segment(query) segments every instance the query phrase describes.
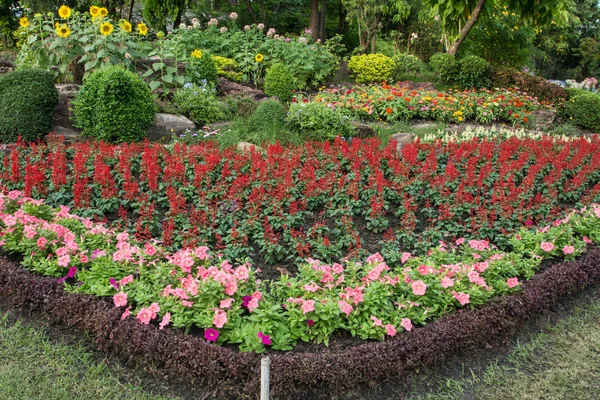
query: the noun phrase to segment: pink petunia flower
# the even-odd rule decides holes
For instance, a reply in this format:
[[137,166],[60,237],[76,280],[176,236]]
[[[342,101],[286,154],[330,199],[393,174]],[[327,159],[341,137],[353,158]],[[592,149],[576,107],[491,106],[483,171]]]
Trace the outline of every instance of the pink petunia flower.
[[391,324],[387,324],[385,325],[386,333],[387,335],[392,337],[396,335],[397,332],[395,326]]
[[47,243],[47,239],[43,237],[39,237],[41,238],[38,238],[36,243],[38,247],[39,248],[41,249],[45,248],[45,247]]
[[540,246],[541,249],[547,252],[551,252],[555,247],[553,243],[549,242],[542,242]]
[[258,337],[264,345],[270,345],[272,344],[272,340],[269,335],[263,334],[262,332],[258,332]]
[[170,323],[170,320],[171,316],[170,312],[167,312],[163,317],[161,322],[159,325],[159,329],[161,330]]
[[587,237],[588,236],[584,236],[583,239],[586,244],[591,244],[594,242]]
[[160,312],[160,308],[158,304],[159,303],[153,302],[148,308],[148,310],[152,313],[151,318],[152,319],[156,318],[158,312]]
[[213,319],[213,324],[218,328],[222,328],[227,322],[228,321],[226,313],[222,310],[217,310],[215,315]]
[[513,288],[519,285],[519,283],[518,278],[514,277],[512,278],[510,278],[507,280],[507,284],[509,288]]
[[563,250],[562,250],[565,255],[573,254],[575,249],[574,250],[574,246],[573,246],[568,245],[563,247]]
[[130,314],[130,311],[132,307],[131,306],[127,308],[123,313],[120,319],[123,320],[127,318]]
[[440,283],[443,288],[446,288],[454,286],[454,280],[446,276],[441,280],[441,282]]
[[463,306],[469,303],[470,303],[470,295],[463,292],[458,292],[453,291],[452,293],[455,299]]
[[376,327],[383,327],[382,320],[377,318],[378,317],[372,316],[369,318],[373,321],[373,325]]
[[234,301],[233,297],[228,299],[222,300],[221,299],[219,307],[225,309],[229,309]]
[[401,261],[403,264],[407,262],[411,257],[411,253],[407,252],[404,252],[401,257]]
[[315,310],[315,300],[307,300],[302,303],[303,314],[306,314],[310,312]]
[[212,342],[216,342],[219,336],[219,332],[215,329],[213,328],[209,328],[205,330],[204,334],[204,338],[209,341]]
[[314,320],[310,319],[308,321],[307,319],[307,324],[310,328],[311,327],[315,324]]
[[119,292],[113,296],[113,301],[115,305],[115,307],[122,307],[127,305],[127,302],[128,294],[124,292]]
[[411,320],[407,318],[403,318],[401,321],[401,324],[402,326],[405,330],[410,332],[413,328],[413,326]]
[[416,295],[421,296],[425,295],[426,290],[428,286],[421,280],[417,280],[419,281],[412,282],[411,286],[412,290],[412,292]]
[[124,286],[132,282],[134,278],[133,275],[128,275],[120,280],[119,283],[122,286]]
[[420,264],[420,265],[417,269],[417,270],[421,276],[426,275],[429,273],[429,267],[424,264]]
[[353,307],[348,303],[342,300],[338,301],[338,306],[342,312],[346,314],[347,318],[352,311],[353,311]]
[[142,308],[138,313],[136,317],[136,318],[140,323],[145,324],[149,324],[153,314],[150,310],[146,308]]

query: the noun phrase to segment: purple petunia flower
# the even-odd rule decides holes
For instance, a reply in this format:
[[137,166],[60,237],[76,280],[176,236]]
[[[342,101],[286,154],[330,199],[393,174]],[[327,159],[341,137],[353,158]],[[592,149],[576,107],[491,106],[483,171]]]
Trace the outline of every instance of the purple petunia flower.
[[269,335],[266,335],[261,332],[258,332],[258,338],[261,339],[262,343],[265,345],[271,345],[272,343],[272,341]]
[[67,278],[74,278],[74,277],[77,272],[77,268],[76,267],[73,267],[69,268],[67,276],[69,277]]
[[216,342],[219,336],[219,331],[213,328],[209,328],[205,330],[204,334],[204,338],[209,341],[214,342]]
[[245,296],[241,299],[243,300],[242,306],[243,304],[243,307],[247,307],[249,303],[252,299],[252,296]]

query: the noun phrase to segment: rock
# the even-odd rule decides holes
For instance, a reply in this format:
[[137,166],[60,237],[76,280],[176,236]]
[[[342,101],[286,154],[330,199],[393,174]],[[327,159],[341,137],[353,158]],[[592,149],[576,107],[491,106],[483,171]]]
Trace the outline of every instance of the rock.
[[154,125],[147,129],[147,135],[150,140],[168,142],[171,140],[173,134],[182,134],[188,131],[196,131],[196,127],[194,123],[184,116],[164,113],[156,113]]
[[376,136],[376,133],[372,126],[368,124],[360,122],[353,122],[353,125],[356,131],[356,137],[363,139],[364,138]]
[[241,152],[253,152],[251,151],[262,153],[265,151],[261,147],[248,142],[239,142],[237,145],[237,150]]
[[230,81],[226,78],[220,77],[218,81],[217,88],[218,93],[222,95],[244,95],[252,97],[256,100],[262,99],[267,96],[263,92],[257,89],[244,85],[234,82]]
[[531,113],[530,118],[531,123],[533,127],[533,129],[538,130],[549,130],[552,126],[556,118],[556,114],[554,111],[546,110],[536,110]]
[[413,130],[414,129],[436,129],[437,131],[438,125],[437,123],[436,123],[419,123],[412,125]]
[[397,133],[392,135],[391,134],[390,140],[392,140],[396,142],[396,149],[398,153],[400,153],[405,145],[409,143],[413,142],[416,136],[412,133]]
[[77,143],[84,142],[90,140],[82,135],[81,131],[74,129],[61,126],[53,126],[52,131],[46,138],[46,143],[52,143],[61,139],[59,138],[63,136],[64,142],[69,143]]
[[53,115],[53,126],[58,126],[66,128],[73,129],[73,125],[71,121],[72,116],[71,107],[71,102],[75,94],[79,90],[80,86],[75,84],[58,84],[56,85],[59,95],[59,100]]
[[470,124],[466,123],[466,124],[451,125],[446,128],[446,132],[450,133],[454,133],[457,134],[462,133],[469,128],[472,130],[474,130],[481,126],[482,125]]

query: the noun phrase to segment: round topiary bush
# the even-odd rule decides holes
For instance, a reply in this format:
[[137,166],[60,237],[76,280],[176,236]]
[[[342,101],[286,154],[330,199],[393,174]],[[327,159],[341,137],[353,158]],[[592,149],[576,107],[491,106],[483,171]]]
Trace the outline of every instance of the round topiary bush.
[[31,69],[12,72],[0,78],[0,143],[15,142],[19,136],[28,141],[35,141],[49,133],[52,128],[52,116],[58,101],[58,92],[54,84],[54,79],[52,73],[42,70]]
[[395,66],[395,76],[397,80],[401,76],[405,74],[419,74],[422,70],[423,64],[419,57],[411,54],[402,53],[394,55],[393,59]]
[[482,88],[489,87],[491,83],[491,66],[487,61],[477,56],[468,56],[458,61],[458,68],[459,70],[457,80],[462,87],[467,89],[474,88]]
[[83,134],[97,139],[116,143],[138,141],[143,139],[146,134],[146,129],[152,125],[157,108],[151,91],[143,80],[137,75],[118,66],[113,66],[94,71],[85,81],[81,89],[76,95],[72,103],[75,126],[83,130]]
[[437,53],[432,55],[430,59],[430,64],[433,69],[436,73],[441,81],[450,84],[456,81],[459,69],[458,64],[454,56],[450,54],[446,53]]
[[565,115],[576,125],[594,132],[600,132],[600,95],[593,93],[588,93],[575,96],[568,101],[566,103],[564,111]]
[[389,57],[383,54],[366,54],[364,55],[352,56],[348,63],[348,68],[353,72],[356,83],[371,83],[387,81],[391,79],[393,75],[395,65],[393,60]]
[[257,108],[247,121],[247,128],[251,131],[263,132],[271,130],[281,129],[285,125],[286,112],[285,107],[279,101],[273,100],[266,100],[261,102]]
[[291,101],[295,87],[295,79],[290,69],[285,65],[281,63],[274,63],[267,71],[264,80],[264,87],[265,93],[269,96],[276,96],[283,102],[287,102]]

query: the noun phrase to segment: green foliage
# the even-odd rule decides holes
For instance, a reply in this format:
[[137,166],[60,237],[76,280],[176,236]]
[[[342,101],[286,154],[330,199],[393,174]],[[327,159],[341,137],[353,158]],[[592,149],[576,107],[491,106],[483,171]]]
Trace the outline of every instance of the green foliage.
[[198,126],[224,120],[226,117],[226,113],[217,98],[214,90],[207,85],[202,86],[194,85],[187,85],[183,89],[179,89],[175,94],[172,101],[179,112],[189,118]]
[[191,56],[186,68],[186,72],[189,76],[192,82],[198,85],[202,85],[204,80],[211,86],[216,86],[217,82],[218,74],[216,63],[212,56],[211,56],[205,52],[201,52],[201,57],[197,58],[198,57]]
[[587,93],[575,96],[566,103],[564,112],[571,122],[576,125],[594,132],[600,132],[600,95],[592,93]]
[[578,49],[576,49],[577,53],[581,58],[581,64],[586,70],[590,76],[600,76],[600,42],[594,38],[589,37],[581,39]]
[[458,63],[459,72],[457,78],[458,83],[465,89],[476,88],[485,88],[490,86],[491,80],[491,68],[489,63],[483,59],[477,56],[469,56],[459,60]]
[[152,125],[157,108],[152,93],[143,80],[133,73],[118,66],[112,66],[95,71],[86,80],[83,86],[72,102],[75,126],[83,130],[83,135],[110,142],[130,142],[143,139],[147,128]]
[[294,103],[290,106],[287,121],[290,128],[300,133],[308,139],[321,141],[334,139],[338,136],[346,138],[354,136],[356,132],[348,116],[343,113],[341,109],[337,109],[317,102],[309,103]]
[[349,61],[348,64],[349,69],[353,71],[356,83],[371,83],[388,81],[392,78],[395,66],[394,61],[388,56],[381,54],[367,54],[361,55],[352,56]]
[[238,71],[238,66],[237,62],[233,59],[219,56],[212,56],[214,61],[217,69],[217,73],[219,77],[224,77],[232,81],[242,81],[242,73]]
[[273,129],[281,129],[285,123],[286,112],[283,104],[275,100],[266,100],[261,102],[254,112],[246,122],[247,126],[250,131],[263,131]]
[[269,96],[276,96],[283,102],[287,102],[291,101],[293,94],[293,90],[296,89],[294,76],[290,70],[286,65],[279,63],[274,63],[267,71],[264,80],[264,87],[265,93]]
[[540,102],[545,102],[557,105],[562,105],[567,98],[568,94],[565,88],[550,82],[540,76],[536,76],[525,73],[512,68],[505,68],[495,70],[492,75],[492,86],[496,88],[503,88],[516,87],[532,96],[537,97]]
[[432,68],[438,76],[439,79],[443,82],[449,84],[453,83],[456,79],[459,71],[459,65],[457,61],[453,55],[446,53],[437,53],[432,55],[430,59],[430,64]]
[[395,77],[397,80],[399,76],[406,74],[414,74],[412,75],[420,74],[423,69],[423,64],[421,60],[417,56],[410,54],[405,53],[396,54],[393,59],[395,67]]
[[167,23],[167,17],[170,17],[171,21],[176,22],[179,20],[185,11],[187,4],[187,0],[143,0],[143,18],[157,31],[165,32]]
[[52,74],[42,70],[19,70],[0,77],[0,142],[13,142],[20,136],[27,141],[34,141],[46,135],[52,129],[52,116],[58,100],[58,92],[55,86]]

